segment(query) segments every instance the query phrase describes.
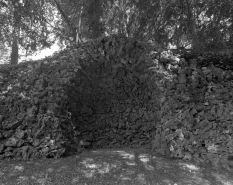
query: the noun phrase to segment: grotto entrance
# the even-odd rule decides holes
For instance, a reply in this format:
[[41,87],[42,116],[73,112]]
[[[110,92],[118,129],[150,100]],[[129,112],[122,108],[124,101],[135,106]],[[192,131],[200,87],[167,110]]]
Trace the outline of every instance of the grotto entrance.
[[85,52],[85,57],[80,61],[81,69],[70,82],[66,89],[66,93],[68,96],[68,103],[67,108],[71,115],[73,123],[79,135],[88,146],[92,148],[111,148],[124,146],[131,147],[138,147],[140,146],[149,147],[153,137],[157,123],[159,122],[158,109],[159,111],[159,91],[153,79],[153,73],[149,68],[155,66],[154,62],[147,57],[147,52],[143,44],[134,40],[111,37],[99,43],[92,43],[98,47],[98,52],[95,50],[88,51],[88,56]]
[[84,145],[88,148],[105,148],[128,147],[149,147],[153,138],[156,126],[156,123],[160,120],[157,116],[158,106],[156,100],[157,98],[155,93],[146,80],[141,82],[136,78],[131,78],[125,74],[127,69],[122,69],[115,78],[106,77],[105,74],[91,75],[98,70],[97,65],[90,68],[90,66],[86,72],[90,78],[87,78],[80,73],[70,81],[72,81],[71,86],[67,88],[68,102],[67,108],[71,115],[71,119],[75,127],[76,132],[76,136],[84,141]]
[[92,148],[135,147],[145,146],[149,147],[154,134],[153,133],[159,120],[158,114],[159,104],[159,92],[153,76],[154,72],[151,68],[155,67],[154,61],[148,56],[149,50],[148,45],[128,38],[112,36],[92,42],[85,43],[80,46],[73,46],[50,58],[34,62],[27,62],[14,66],[7,66],[0,69],[0,126],[1,130],[0,135],[0,159],[22,159],[26,160],[32,158],[60,157],[69,155],[77,152],[78,148],[75,141],[74,130],[80,133],[84,142],[89,142]]

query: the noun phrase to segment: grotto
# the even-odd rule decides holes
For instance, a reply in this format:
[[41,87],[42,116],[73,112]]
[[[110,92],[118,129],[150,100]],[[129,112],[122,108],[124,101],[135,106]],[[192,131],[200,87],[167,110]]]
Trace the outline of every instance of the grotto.
[[233,140],[232,136],[233,130],[233,84],[232,55],[209,53],[187,58],[183,57],[178,61],[171,58],[164,60],[170,62],[167,68],[159,64],[159,60],[154,57],[155,49],[150,44],[121,36],[116,35],[97,39],[82,44],[68,47],[62,51],[42,60],[24,62],[17,65],[0,65],[0,159],[28,160],[35,158],[59,158],[82,152],[83,147],[87,149],[107,148],[130,147],[136,148],[143,147],[165,156],[190,160],[207,161],[214,165],[229,168],[233,167]]

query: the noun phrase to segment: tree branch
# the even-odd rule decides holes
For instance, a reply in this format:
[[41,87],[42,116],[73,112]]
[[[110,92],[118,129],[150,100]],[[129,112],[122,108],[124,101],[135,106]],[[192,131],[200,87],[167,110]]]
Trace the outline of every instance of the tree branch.
[[74,34],[76,31],[73,25],[70,21],[68,17],[63,10],[61,6],[57,1],[58,0],[54,0],[54,1],[56,5],[58,10],[61,14],[65,20],[66,22],[72,30]]

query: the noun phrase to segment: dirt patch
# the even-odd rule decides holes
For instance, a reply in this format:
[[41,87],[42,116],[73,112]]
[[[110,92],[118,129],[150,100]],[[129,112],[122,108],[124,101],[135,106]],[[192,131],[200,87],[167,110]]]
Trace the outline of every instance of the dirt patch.
[[172,160],[153,154],[147,150],[119,149],[112,150],[106,149],[100,150],[84,151],[81,155],[73,156],[61,159],[44,159],[25,162],[21,161],[0,161],[0,184],[3,185],[50,185],[66,185],[70,184],[79,185],[110,185],[114,184],[127,185],[186,185],[229,185],[233,184],[232,172],[221,169],[217,170],[212,168],[208,165],[199,165],[189,161]]

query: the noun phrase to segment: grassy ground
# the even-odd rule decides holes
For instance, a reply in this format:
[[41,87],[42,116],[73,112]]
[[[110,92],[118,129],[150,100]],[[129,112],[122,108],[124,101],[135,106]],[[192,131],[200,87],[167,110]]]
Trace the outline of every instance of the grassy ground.
[[167,159],[153,154],[148,151],[142,149],[138,150],[132,149],[104,149],[100,150],[84,151],[81,155],[73,156],[61,159],[43,159],[26,162],[12,161],[0,161],[0,185],[112,185],[116,184],[123,185],[229,185],[233,184],[232,172],[226,171],[221,169],[217,170],[212,169],[210,166],[200,166],[191,162]]

